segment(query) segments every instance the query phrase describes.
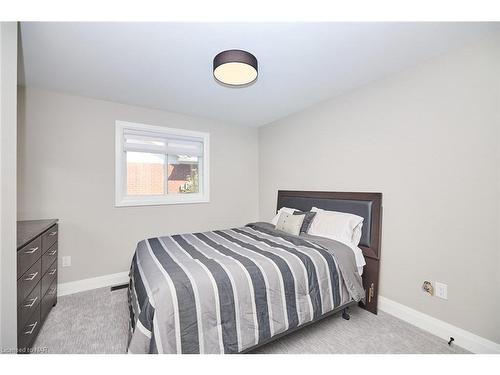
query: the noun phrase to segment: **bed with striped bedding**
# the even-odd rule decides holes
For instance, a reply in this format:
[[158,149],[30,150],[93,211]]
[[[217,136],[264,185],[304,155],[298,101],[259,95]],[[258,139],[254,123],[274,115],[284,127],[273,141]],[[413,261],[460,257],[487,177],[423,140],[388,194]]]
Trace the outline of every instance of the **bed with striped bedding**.
[[253,223],[241,228],[152,238],[139,242],[133,258],[130,273],[129,296],[130,318],[129,353],[238,353],[268,341],[273,337],[312,321],[349,302],[358,301],[365,295],[352,250],[336,241],[306,235],[292,236],[276,230],[269,223]]

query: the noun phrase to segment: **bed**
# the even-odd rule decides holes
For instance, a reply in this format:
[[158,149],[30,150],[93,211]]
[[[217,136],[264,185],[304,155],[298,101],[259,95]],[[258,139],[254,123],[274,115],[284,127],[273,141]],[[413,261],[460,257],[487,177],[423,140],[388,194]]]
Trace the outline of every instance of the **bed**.
[[128,353],[245,353],[314,322],[341,311],[348,320],[347,308],[357,304],[376,314],[377,309],[377,289],[380,254],[381,193],[357,193],[278,191],[277,209],[289,206],[306,212],[313,207],[355,214],[364,218],[360,244],[366,263],[362,277],[359,275],[352,249],[341,243],[327,238],[303,234],[297,236],[278,231],[268,222],[251,223],[243,227],[199,233],[191,233],[146,239],[138,243],[131,265],[128,293],[130,316]]

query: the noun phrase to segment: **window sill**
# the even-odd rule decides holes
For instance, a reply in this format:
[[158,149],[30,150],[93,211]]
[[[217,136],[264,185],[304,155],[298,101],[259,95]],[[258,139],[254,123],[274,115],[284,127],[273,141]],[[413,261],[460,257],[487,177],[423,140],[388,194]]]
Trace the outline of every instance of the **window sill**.
[[115,207],[124,207],[147,206],[154,206],[169,205],[186,204],[209,203],[210,201],[209,196],[199,195],[198,194],[192,196],[170,197],[126,197],[116,201],[115,203]]

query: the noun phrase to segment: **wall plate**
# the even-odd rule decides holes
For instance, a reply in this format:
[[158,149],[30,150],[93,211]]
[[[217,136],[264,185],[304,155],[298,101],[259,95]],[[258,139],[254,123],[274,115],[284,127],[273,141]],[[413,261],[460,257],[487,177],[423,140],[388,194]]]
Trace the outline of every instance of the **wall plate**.
[[438,282],[435,282],[435,296],[446,300],[447,298],[447,284],[442,283]]

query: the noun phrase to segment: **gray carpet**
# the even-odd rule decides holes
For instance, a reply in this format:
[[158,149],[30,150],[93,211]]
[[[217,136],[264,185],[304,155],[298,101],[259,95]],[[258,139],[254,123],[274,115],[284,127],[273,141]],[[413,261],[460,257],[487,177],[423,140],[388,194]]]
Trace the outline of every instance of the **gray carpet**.
[[[311,325],[254,351],[254,353],[292,354],[375,353],[439,353],[448,354],[468,352],[457,346],[449,346],[445,341],[383,312],[374,315],[356,307],[351,309],[351,318],[348,322],[337,315]],[[56,306],[49,315],[34,345],[43,352],[54,353],[126,353],[128,322],[128,313],[126,288],[112,292],[108,287],[96,290],[60,297]]]

